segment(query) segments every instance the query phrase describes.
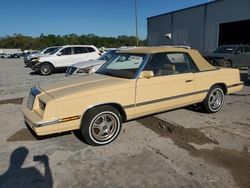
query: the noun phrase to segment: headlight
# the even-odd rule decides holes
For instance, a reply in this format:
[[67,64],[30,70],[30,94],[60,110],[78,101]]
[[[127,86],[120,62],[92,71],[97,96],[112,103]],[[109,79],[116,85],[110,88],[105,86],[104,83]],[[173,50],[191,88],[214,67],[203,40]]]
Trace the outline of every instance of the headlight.
[[40,60],[40,58],[35,58],[30,60],[33,62],[36,62]]
[[40,109],[44,111],[46,107],[46,105],[43,101],[39,100],[39,105]]
[[95,70],[93,66],[89,66],[89,67],[78,69],[76,73],[88,73],[86,74],[93,72],[95,71],[93,70]]

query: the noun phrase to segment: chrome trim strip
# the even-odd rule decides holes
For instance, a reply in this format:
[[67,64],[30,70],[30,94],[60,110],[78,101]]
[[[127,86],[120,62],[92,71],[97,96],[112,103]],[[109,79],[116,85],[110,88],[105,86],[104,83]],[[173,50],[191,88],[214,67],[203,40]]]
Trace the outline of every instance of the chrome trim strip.
[[[54,118],[56,119],[54,119],[43,121],[38,122],[34,123],[26,116],[24,116],[25,121],[32,127],[40,127],[56,124],[63,123],[65,122],[77,120],[81,118],[81,115],[76,115],[78,116],[74,116],[58,119]],[[70,119],[71,118],[73,119]]]
[[58,119],[54,119],[45,121],[41,121],[36,123],[34,123],[26,116],[24,116],[25,122],[26,122],[32,127],[39,127],[46,126],[54,124],[59,123],[59,120]]
[[185,94],[183,94],[175,96],[168,97],[154,100],[142,102],[135,105],[133,104],[123,106],[124,109],[135,107],[139,107],[145,105],[156,103],[162,102],[170,100],[174,100],[175,99],[189,96],[199,94],[208,92],[210,90],[201,90],[203,91],[198,91]]
[[242,82],[240,83],[229,85],[226,87],[230,88],[240,86],[245,84]]
[[122,107],[125,109],[136,107],[135,104],[130,104],[132,105],[126,105]]
[[59,120],[57,119],[52,119],[54,120],[43,121],[35,123],[33,124],[37,127],[39,127],[46,126],[59,123]]

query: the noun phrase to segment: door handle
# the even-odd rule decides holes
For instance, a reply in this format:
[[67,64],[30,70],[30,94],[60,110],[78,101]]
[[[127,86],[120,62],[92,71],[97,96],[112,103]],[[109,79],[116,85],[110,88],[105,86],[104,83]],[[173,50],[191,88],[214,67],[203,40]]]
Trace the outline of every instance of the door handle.
[[186,80],[186,83],[194,81],[192,80]]

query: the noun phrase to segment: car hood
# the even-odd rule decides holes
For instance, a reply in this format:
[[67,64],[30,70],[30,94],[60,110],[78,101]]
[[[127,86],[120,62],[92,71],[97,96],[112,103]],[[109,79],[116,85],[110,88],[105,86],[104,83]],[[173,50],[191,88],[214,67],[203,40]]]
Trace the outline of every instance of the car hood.
[[71,66],[71,67],[80,68],[84,68],[97,65],[101,65],[105,63],[107,61],[103,60],[90,60],[88,61],[84,61],[76,63],[72,65]]
[[50,83],[51,84],[43,83],[38,84],[38,88],[46,93],[55,99],[62,99],[74,97],[80,97],[98,94],[113,91],[115,91],[126,88],[131,87],[131,80],[108,76],[94,73],[94,74],[87,75],[79,77],[75,77],[68,79],[64,79],[58,82]]
[[36,57],[42,54],[40,53],[36,53],[34,54],[30,54],[29,57],[31,58]]
[[39,58],[44,57],[50,56],[48,54],[44,54],[38,53],[40,54],[31,54],[34,56],[30,56],[30,59],[38,58],[39,56]]

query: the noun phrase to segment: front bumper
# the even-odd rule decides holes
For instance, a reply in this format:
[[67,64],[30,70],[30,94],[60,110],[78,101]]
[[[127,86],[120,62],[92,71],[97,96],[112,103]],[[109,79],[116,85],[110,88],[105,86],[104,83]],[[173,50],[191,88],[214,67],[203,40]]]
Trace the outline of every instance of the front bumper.
[[45,135],[56,133],[58,133],[58,121],[57,119],[53,119],[45,121],[39,116],[36,112],[32,111],[26,107],[26,102],[24,102],[28,100],[24,100],[23,104],[21,108],[22,111],[24,116],[24,120],[27,124],[36,134],[40,136]]
[[36,61],[35,62],[31,61],[29,63],[29,67],[33,70],[38,70],[39,68],[40,62]]
[[22,111],[24,116],[24,120],[30,128],[34,131],[36,135],[40,136],[52,134],[59,133],[67,131],[75,130],[80,128],[81,119],[81,115],[77,115],[58,119],[57,117],[45,120],[38,114],[33,110],[30,110],[27,106],[27,99],[25,99],[21,107],[21,111]]
[[27,66],[29,66],[30,62],[29,60],[24,60],[24,64]]

